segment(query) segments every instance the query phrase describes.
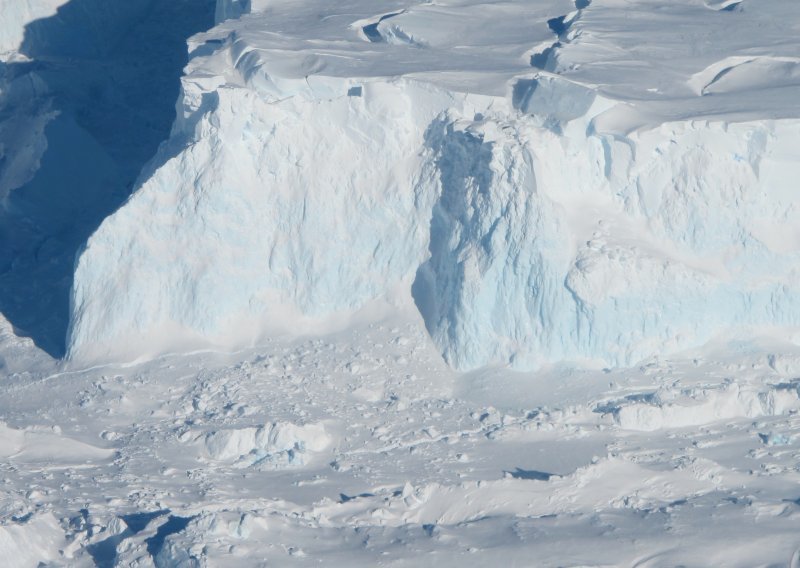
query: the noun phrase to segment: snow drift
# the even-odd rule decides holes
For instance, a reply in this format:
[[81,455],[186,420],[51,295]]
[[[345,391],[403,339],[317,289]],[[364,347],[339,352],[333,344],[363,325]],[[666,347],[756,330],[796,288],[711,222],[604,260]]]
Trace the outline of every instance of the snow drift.
[[[135,195],[96,231],[77,260],[68,351],[75,358],[133,357],[201,345],[239,346],[276,330],[296,332],[353,314],[371,302],[410,289],[434,340],[450,364],[462,370],[502,362],[528,370],[556,360],[595,360],[610,365],[627,365],[647,356],[701,344],[721,333],[748,333],[758,326],[800,326],[800,233],[797,229],[800,127],[794,102],[800,90],[793,44],[764,37],[758,46],[742,43],[735,32],[759,22],[791,27],[799,8],[769,1],[756,13],[709,10],[690,1],[655,12],[646,0],[632,8],[612,1],[490,4],[469,0],[434,5],[403,2],[352,2],[320,12],[312,2],[218,2],[216,29],[193,38],[176,126]],[[621,11],[632,18],[649,18],[640,31],[663,36],[681,16],[689,33],[730,34],[735,37],[700,57],[682,44],[670,53],[649,50],[629,34]],[[668,66],[670,71],[654,75],[640,68]],[[757,60],[760,51],[772,53],[770,60]]]

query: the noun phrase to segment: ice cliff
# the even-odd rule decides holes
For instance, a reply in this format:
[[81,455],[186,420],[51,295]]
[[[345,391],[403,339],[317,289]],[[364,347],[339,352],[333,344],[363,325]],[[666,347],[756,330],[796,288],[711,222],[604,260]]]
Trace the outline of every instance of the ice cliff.
[[141,169],[171,132],[182,71],[188,59],[185,39],[214,25],[214,0],[0,0],[0,311],[18,335],[31,338],[37,346],[56,358],[64,356],[75,253],[105,218],[119,208],[134,187]]
[[[687,0],[674,2],[598,0],[493,3],[477,0],[437,2],[347,0],[333,5],[312,0],[218,1],[216,28],[193,38],[173,132],[127,203],[102,223],[76,261],[68,351],[75,358],[133,357],[203,345],[240,346],[274,331],[302,332],[347,317],[377,300],[412,294],[432,337],[450,364],[459,369],[506,363],[528,370],[559,360],[590,360],[614,366],[701,344],[717,336],[751,334],[756,328],[800,325],[800,151],[800,39],[800,6],[778,0],[718,4]],[[753,28],[788,28],[753,38]]]

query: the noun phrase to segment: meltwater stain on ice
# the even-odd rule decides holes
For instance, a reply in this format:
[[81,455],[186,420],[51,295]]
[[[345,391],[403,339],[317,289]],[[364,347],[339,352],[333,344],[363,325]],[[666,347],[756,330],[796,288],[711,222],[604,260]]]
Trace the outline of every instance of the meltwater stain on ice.
[[[213,25],[215,0],[180,0],[168,2],[139,0],[109,2],[105,0],[73,0],[60,7],[54,16],[28,23],[19,51],[33,61],[7,64],[3,70],[8,86],[0,100],[0,124],[12,115],[28,122],[15,130],[39,135],[32,143],[43,149],[38,168],[22,177],[29,180],[12,190],[0,208],[0,310],[19,335],[27,336],[52,356],[63,357],[69,314],[69,297],[76,253],[105,217],[121,205],[130,193],[144,164],[154,155],[160,143],[167,139],[174,117],[180,77],[187,60],[186,38]],[[10,165],[0,160],[0,179]]]

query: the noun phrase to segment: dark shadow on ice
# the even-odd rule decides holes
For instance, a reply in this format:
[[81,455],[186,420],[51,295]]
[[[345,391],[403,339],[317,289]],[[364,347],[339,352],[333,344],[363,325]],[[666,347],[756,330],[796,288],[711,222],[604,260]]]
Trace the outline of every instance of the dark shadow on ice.
[[117,547],[121,541],[131,535],[126,531],[118,535],[111,536],[94,544],[89,545],[85,548],[95,564],[96,568],[113,568],[117,559]]
[[514,472],[506,471],[504,473],[509,475],[513,478],[518,479],[530,480],[547,481],[554,475],[552,474],[535,470],[525,470],[517,468]]
[[349,496],[343,493],[340,493],[339,500],[340,503],[344,503],[360,498],[368,498],[376,496],[372,493],[362,493],[357,495]]
[[153,511],[136,513],[120,516],[130,531],[135,535],[145,529],[148,524],[154,519],[167,514],[171,511],[167,509]]
[[184,530],[194,517],[186,517],[170,516],[168,520],[157,529],[156,534],[145,541],[148,551],[153,558],[157,556],[163,547],[166,539],[170,535],[178,533]]
[[384,42],[385,38],[381,34],[379,30],[379,23],[403,13],[403,11],[383,15],[378,20],[371,24],[367,25],[362,28],[363,32],[369,41],[375,43]]
[[[478,193],[482,196],[489,195],[494,174],[491,168],[492,156],[492,142],[484,142],[482,136],[454,129],[453,125],[440,121],[434,121],[425,132],[425,145],[437,154],[436,165],[441,185],[441,195],[433,208],[430,225],[429,250],[431,257],[418,268],[412,287],[412,296],[430,335],[445,338],[455,345],[459,342],[457,326],[453,324],[459,319],[460,302],[464,302],[463,287],[463,267],[459,259],[463,250],[470,245],[469,238],[477,239],[481,247],[488,248],[492,233],[471,235],[464,235],[463,227],[481,225],[474,220],[476,207],[467,188],[473,185],[478,187]],[[454,234],[463,234],[457,243],[452,243]]]
[[[143,531],[152,520],[170,514],[169,509],[150,512],[143,512],[120,516],[127,528],[120,533],[112,535],[105,539],[90,545],[86,548],[97,568],[113,568],[117,562],[117,548],[121,542]],[[163,542],[170,530],[176,526],[174,519],[184,520],[170,515],[166,523],[159,528],[154,536],[147,540],[148,550],[151,550],[151,541],[155,541],[154,546],[159,550],[163,546]],[[179,523],[181,531],[187,525]]]
[[566,15],[547,20],[547,24],[551,31],[558,36],[560,36],[566,32],[570,25],[565,23],[566,19]]
[[735,12],[742,11],[742,2],[735,2],[728,5],[721,9],[721,11],[728,12]]
[[[73,0],[60,7],[56,15],[27,25],[21,49],[33,62],[7,65],[2,71],[18,85],[31,84],[44,85],[31,90],[32,96],[21,97],[0,109],[0,122],[11,117],[53,114],[46,126],[47,147],[31,180],[10,193],[4,206],[0,203],[0,310],[20,334],[27,336],[52,356],[63,357],[69,313],[69,296],[76,252],[104,219],[126,200],[143,166],[152,158],[161,142],[167,139],[174,117],[182,70],[187,61],[186,38],[212,27],[216,0]],[[5,164],[0,150],[0,174]]]

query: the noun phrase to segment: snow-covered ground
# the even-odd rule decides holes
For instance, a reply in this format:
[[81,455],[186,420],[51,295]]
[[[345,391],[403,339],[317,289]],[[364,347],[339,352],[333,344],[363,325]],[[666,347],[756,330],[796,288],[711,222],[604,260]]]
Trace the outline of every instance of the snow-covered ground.
[[0,559],[1,565],[70,567],[313,566],[800,566],[800,186],[800,3],[784,0],[435,0],[126,0],[0,0]]
[[531,375],[493,368],[462,375],[448,369],[431,343],[419,316],[368,323],[328,336],[272,340],[261,347],[226,354],[206,352],[162,357],[145,364],[78,368],[45,360],[33,347],[5,335],[3,352],[10,353],[3,382],[0,485],[0,549],[18,565],[79,566],[482,566],[489,562],[506,566],[796,566],[800,555],[796,526],[800,518],[800,422],[800,346],[774,341],[717,346],[679,359],[649,359],[636,368],[608,371],[551,370]]

